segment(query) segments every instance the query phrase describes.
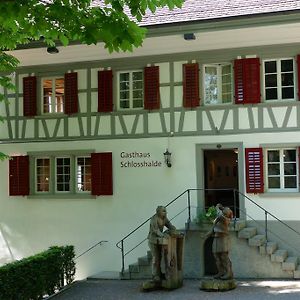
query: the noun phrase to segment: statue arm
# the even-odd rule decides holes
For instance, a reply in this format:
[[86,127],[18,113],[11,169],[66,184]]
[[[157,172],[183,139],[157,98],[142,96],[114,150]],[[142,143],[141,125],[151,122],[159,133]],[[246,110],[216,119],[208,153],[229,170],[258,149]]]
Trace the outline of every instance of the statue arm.
[[152,218],[150,224],[150,232],[155,234],[155,235],[159,237],[163,237],[164,236],[162,232],[160,230],[156,219],[154,218]]
[[166,221],[165,226],[170,230],[176,230],[176,227],[173,225],[171,223],[167,218]]

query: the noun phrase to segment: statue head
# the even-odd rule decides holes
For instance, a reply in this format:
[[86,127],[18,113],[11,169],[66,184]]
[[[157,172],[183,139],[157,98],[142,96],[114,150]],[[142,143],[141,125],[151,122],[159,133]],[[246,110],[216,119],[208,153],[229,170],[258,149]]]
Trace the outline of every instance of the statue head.
[[156,214],[161,218],[165,218],[167,214],[166,212],[166,208],[163,206],[158,206],[156,209]]
[[228,207],[224,207],[223,210],[224,217],[225,216],[228,218],[232,219],[233,218],[233,214],[232,210]]

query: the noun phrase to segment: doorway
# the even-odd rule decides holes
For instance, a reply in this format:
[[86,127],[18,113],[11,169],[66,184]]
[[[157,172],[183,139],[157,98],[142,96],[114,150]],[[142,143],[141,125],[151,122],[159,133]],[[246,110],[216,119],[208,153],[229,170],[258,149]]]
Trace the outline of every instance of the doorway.
[[[234,199],[234,194],[232,190],[233,189],[239,190],[238,162],[238,148],[234,148],[230,149],[210,150],[204,150],[204,172],[205,194],[205,209],[211,206],[215,206],[217,203],[221,203],[224,206],[228,206],[236,213],[235,217],[239,217],[239,201],[237,192],[236,194],[236,199]],[[234,203],[236,203],[236,209],[234,209]]]

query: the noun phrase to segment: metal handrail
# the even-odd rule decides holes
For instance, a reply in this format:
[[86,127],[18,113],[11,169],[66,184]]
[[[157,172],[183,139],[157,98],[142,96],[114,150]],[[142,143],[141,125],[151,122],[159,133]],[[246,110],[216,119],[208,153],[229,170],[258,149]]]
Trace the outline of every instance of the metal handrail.
[[[237,210],[243,212],[237,206],[237,194],[243,197],[255,205],[264,212],[265,216],[265,237],[267,242],[268,232],[269,231],[272,233],[268,228],[268,216],[270,216],[300,236],[300,232],[299,232],[286,223],[281,220],[273,214],[268,211],[254,201],[250,198],[238,190],[233,188],[223,189],[216,189],[190,188],[181,193],[181,194],[164,206],[167,207],[172,204],[182,196],[187,193],[187,206],[178,214],[174,218],[181,213],[187,209],[188,211],[188,218],[187,220],[188,226],[191,221],[191,205],[190,192],[193,191],[232,191],[234,200],[234,215],[236,220]],[[130,236],[144,225],[151,219],[153,215],[143,222],[133,230],[121,239],[116,245],[121,251],[122,259],[122,269],[121,273],[124,274],[125,264],[125,256],[130,253],[148,239],[146,238],[131,249],[124,253],[124,241]]]
[[98,242],[83,252],[79,255],[74,258],[74,260],[76,260],[87,253],[94,248],[99,245],[101,245],[106,242],[109,242],[105,240],[102,240]]

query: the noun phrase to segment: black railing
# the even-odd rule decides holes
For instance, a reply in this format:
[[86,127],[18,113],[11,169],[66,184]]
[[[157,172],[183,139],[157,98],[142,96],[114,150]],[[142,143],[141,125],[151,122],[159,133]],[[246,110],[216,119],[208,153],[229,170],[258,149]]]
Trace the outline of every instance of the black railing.
[[[198,192],[202,191],[203,193],[210,192],[232,192],[233,202],[233,207],[231,204],[230,208],[233,210],[234,216],[234,221],[235,223],[238,215],[240,219],[242,214],[244,214],[242,218],[255,220],[239,207],[238,198],[240,201],[243,196],[245,200],[250,202],[264,213],[264,232],[266,244],[268,240],[268,232],[277,235],[270,231],[268,224],[269,217],[271,217],[287,228],[295,233],[300,237],[300,233],[289,225],[281,220],[273,214],[268,211],[244,194],[239,191],[235,189],[187,189],[182,193],[174,199],[164,206],[168,207],[181,198],[186,195],[186,200],[187,206],[178,214],[170,220],[172,220],[178,215],[187,210],[187,230],[189,229],[189,225],[191,222],[191,209],[193,208],[191,204],[191,192],[194,191]],[[121,273],[123,274],[125,269],[125,257],[134,250],[147,240],[147,238],[144,239],[129,250],[125,251],[124,244],[125,240],[126,240],[138,230],[142,227],[150,220],[152,216],[151,216],[143,222],[138,226],[119,241],[116,245],[121,251],[122,267]],[[202,197],[205,197],[204,193]]]
[[98,242],[83,252],[77,256],[76,256],[74,260],[76,260],[92,250],[94,248],[98,246],[98,245],[100,246],[104,243],[109,242],[105,240],[102,240]]

